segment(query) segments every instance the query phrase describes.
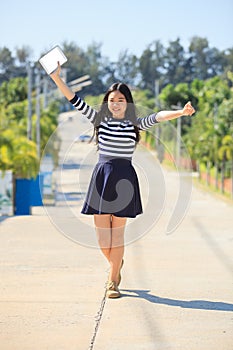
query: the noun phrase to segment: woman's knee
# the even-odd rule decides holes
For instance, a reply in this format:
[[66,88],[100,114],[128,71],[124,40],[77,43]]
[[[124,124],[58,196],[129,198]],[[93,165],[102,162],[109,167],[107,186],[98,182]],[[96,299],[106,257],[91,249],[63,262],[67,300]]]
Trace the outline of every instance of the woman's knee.
[[124,244],[124,234],[126,222],[126,218],[121,218],[113,216],[112,221],[112,247],[116,247],[123,246]]
[[97,237],[98,243],[101,248],[110,248],[111,244],[111,219],[110,215],[94,215],[94,219]]

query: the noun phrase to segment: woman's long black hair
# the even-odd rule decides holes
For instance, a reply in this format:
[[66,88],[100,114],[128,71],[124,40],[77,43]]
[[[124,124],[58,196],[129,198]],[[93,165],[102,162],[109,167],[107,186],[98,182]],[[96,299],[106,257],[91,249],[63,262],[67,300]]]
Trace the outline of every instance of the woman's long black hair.
[[108,108],[108,98],[110,93],[114,91],[120,91],[124,96],[127,102],[127,106],[125,114],[126,119],[130,120],[134,126],[135,131],[136,135],[136,142],[138,143],[140,138],[139,129],[137,125],[138,125],[135,106],[131,92],[129,88],[126,84],[118,82],[111,85],[104,96],[100,109],[96,116],[94,126],[96,138],[96,142],[98,139],[98,131],[100,123],[107,117],[112,116],[111,112]]

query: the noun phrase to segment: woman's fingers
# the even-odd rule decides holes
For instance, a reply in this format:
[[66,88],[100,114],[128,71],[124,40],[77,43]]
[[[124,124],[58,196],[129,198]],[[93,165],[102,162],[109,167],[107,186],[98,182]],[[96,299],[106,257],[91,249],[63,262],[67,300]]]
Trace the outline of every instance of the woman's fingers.
[[59,60],[57,63],[57,67],[50,75],[52,78],[56,76],[59,76],[61,71],[61,66]]
[[185,105],[183,111],[185,116],[186,115],[191,115],[196,112],[195,111],[195,110],[191,104],[191,103],[189,100]]

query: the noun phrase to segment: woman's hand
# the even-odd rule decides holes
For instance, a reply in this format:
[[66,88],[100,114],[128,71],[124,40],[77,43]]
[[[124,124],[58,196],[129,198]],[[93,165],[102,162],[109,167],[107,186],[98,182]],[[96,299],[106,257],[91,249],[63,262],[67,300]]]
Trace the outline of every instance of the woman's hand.
[[61,77],[60,75],[61,71],[61,67],[59,62],[58,61],[58,65],[55,71],[50,74],[50,76],[60,90],[63,94],[69,101],[72,100],[75,95],[75,94],[69,87]]
[[59,60],[57,63],[58,65],[55,71],[53,71],[50,75],[50,77],[54,80],[57,78],[59,78],[61,73],[61,66]]
[[187,102],[183,108],[182,113],[182,115],[188,115],[190,116],[195,113],[195,110],[191,104],[190,100],[189,102]]

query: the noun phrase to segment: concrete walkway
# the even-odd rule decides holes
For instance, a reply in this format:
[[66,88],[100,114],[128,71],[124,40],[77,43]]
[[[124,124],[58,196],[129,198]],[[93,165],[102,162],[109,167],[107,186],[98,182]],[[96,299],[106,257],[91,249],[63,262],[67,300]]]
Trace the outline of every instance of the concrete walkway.
[[[167,226],[174,209],[175,202],[181,194],[176,195],[179,179],[178,173],[159,169],[163,176],[166,193],[161,213],[157,213],[157,221],[140,237],[133,241],[132,235],[138,229],[129,222],[126,231],[125,263],[123,268],[121,288],[122,298],[114,300],[105,299],[105,285],[108,274],[108,266],[99,250],[94,247],[95,236],[90,217],[84,218],[78,213],[82,202],[78,196],[83,191],[72,192],[78,169],[68,169],[61,176],[59,186],[63,186],[63,190],[77,197],[57,202],[55,207],[41,207],[33,208],[33,216],[16,216],[0,221],[0,349],[5,350],[173,350],[232,350],[233,336],[233,205],[192,187],[192,192],[186,208],[186,213],[173,232],[167,234]],[[148,156],[146,151],[138,148],[137,164]],[[69,152],[64,152],[70,160],[76,154],[69,147]],[[69,135],[69,126],[73,129],[74,123],[64,125]],[[182,185],[188,199],[190,189]],[[85,241],[85,232],[93,237],[89,241]],[[144,203],[151,200],[143,194]],[[144,222],[137,221],[139,229]],[[86,179],[86,175],[80,178]]]

